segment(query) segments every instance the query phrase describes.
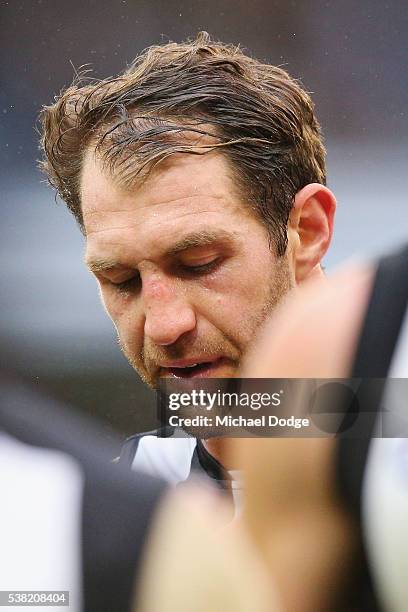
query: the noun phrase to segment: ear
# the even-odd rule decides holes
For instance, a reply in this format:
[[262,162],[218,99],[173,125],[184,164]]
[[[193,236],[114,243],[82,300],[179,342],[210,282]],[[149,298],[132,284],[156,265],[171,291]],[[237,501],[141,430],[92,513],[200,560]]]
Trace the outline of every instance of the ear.
[[296,281],[298,283],[302,282],[314,274],[329,246],[332,238],[333,222],[336,206],[336,201],[332,192],[326,186],[316,183],[307,185],[296,194],[293,207],[289,217],[288,234]]

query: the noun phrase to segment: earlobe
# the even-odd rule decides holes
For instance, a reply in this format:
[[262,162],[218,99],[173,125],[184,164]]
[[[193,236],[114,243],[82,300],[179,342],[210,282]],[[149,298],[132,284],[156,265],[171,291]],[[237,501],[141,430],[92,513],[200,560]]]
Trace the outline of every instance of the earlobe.
[[331,242],[333,229],[333,223],[336,206],[335,197],[329,189],[323,185],[314,183],[306,186],[296,194],[294,204],[289,220],[289,232],[296,237],[296,245],[293,253],[296,282],[300,283],[307,279],[316,271]]

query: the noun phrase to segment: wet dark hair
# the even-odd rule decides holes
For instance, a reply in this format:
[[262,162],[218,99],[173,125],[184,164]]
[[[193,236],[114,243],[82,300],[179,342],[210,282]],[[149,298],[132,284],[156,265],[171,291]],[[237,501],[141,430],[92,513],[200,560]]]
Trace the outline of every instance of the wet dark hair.
[[79,78],[56,99],[55,103],[41,109],[41,143],[44,155],[40,165],[83,229],[80,195],[80,179],[84,154],[91,145],[96,148],[113,177],[126,185],[144,177],[163,160],[176,153],[205,154],[217,148],[227,159],[244,200],[255,209],[266,226],[279,255],[284,254],[287,244],[287,225],[295,194],[310,182],[325,183],[325,154],[320,127],[316,119],[310,97],[299,84],[281,68],[262,63],[244,54],[238,47],[213,41],[202,31],[195,40],[149,47],[119,76],[98,81],[84,77]]

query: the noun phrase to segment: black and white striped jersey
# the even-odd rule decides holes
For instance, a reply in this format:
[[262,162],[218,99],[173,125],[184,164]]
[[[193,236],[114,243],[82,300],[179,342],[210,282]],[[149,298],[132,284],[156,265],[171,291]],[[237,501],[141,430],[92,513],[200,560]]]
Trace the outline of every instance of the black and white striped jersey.
[[229,489],[230,476],[220,463],[207,451],[201,440],[189,436],[173,437],[175,430],[169,427],[164,427],[153,431],[134,435],[127,439],[122,448],[119,463],[131,468],[166,480],[170,485],[176,485],[189,479],[190,475],[199,474],[223,489]]
[[[72,612],[115,612],[131,610],[139,564],[154,511],[165,489],[163,481],[127,471],[109,463],[113,457],[112,448],[95,440],[94,431],[88,422],[66,413],[57,403],[40,395],[10,376],[0,375],[0,485],[3,497],[0,506],[0,591],[69,591],[70,605],[68,609]],[[50,611],[63,608],[50,606]]]
[[240,513],[242,497],[242,489],[239,471],[227,471],[207,450],[201,440],[186,435],[178,435],[173,437],[175,430],[170,427],[163,427],[157,430],[132,436],[126,440],[122,448],[119,463],[133,470],[142,472],[153,476],[162,478],[173,487],[198,475],[207,484],[215,486],[223,491],[224,495],[234,503],[235,513]]

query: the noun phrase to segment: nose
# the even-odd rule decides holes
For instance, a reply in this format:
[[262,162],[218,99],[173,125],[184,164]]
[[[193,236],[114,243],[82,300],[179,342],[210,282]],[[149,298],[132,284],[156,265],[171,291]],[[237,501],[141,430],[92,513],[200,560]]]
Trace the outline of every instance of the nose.
[[182,287],[178,287],[167,279],[155,277],[156,278],[144,279],[142,292],[145,318],[145,323],[144,330],[147,337],[157,345],[165,346],[175,343],[180,337],[194,329],[196,325],[196,318],[194,310],[183,291]]

